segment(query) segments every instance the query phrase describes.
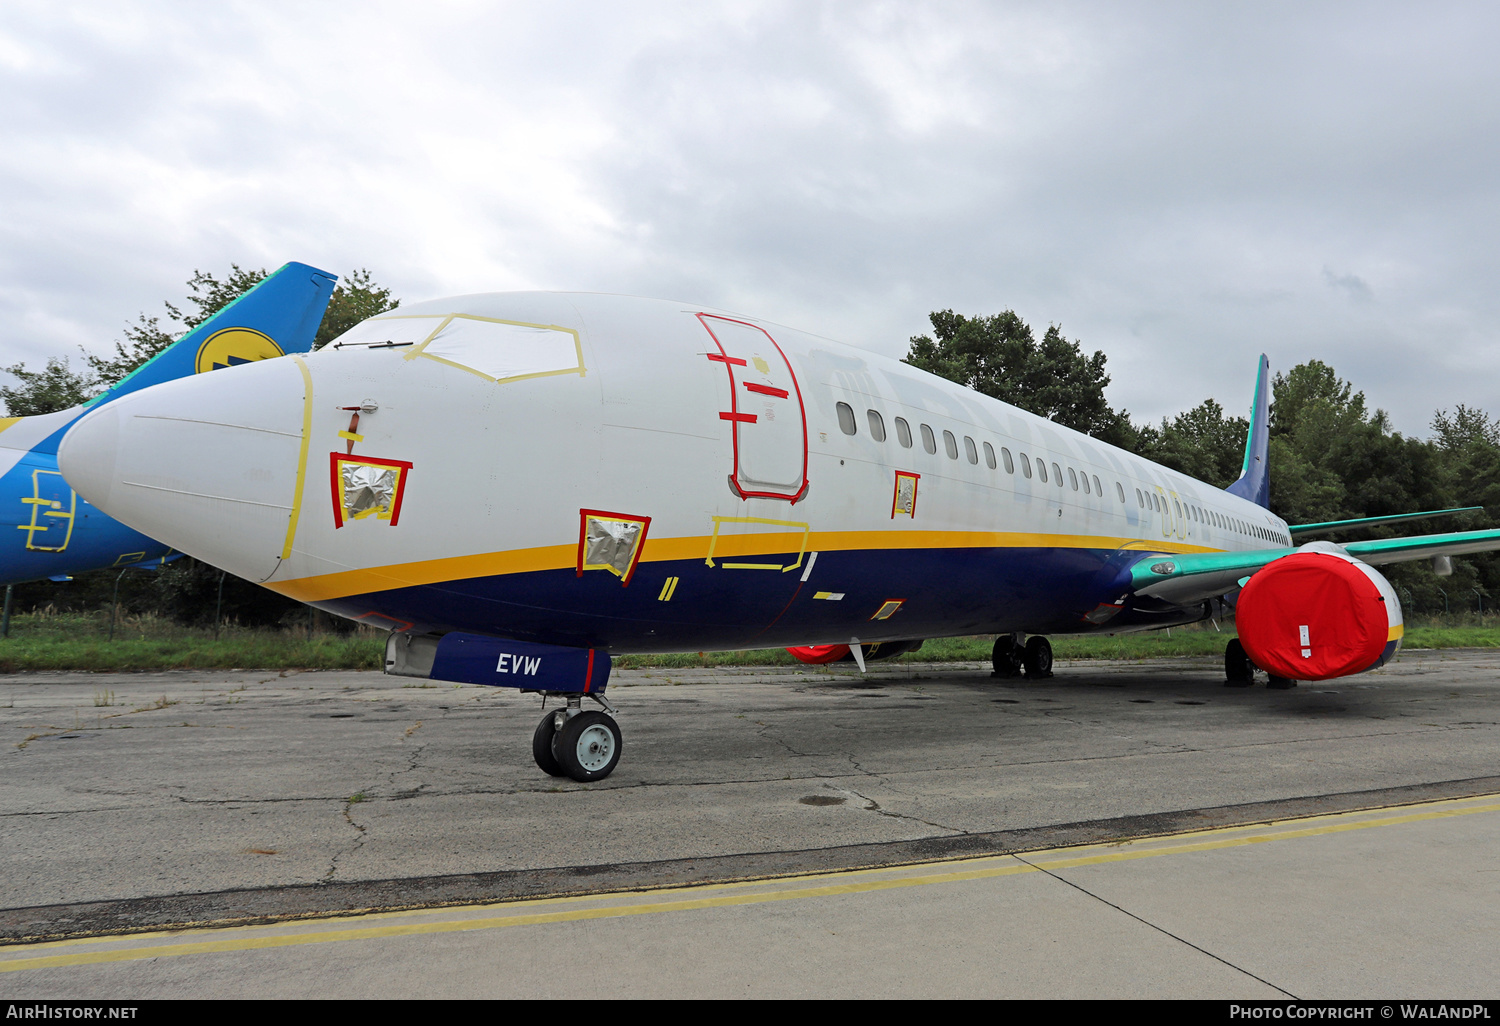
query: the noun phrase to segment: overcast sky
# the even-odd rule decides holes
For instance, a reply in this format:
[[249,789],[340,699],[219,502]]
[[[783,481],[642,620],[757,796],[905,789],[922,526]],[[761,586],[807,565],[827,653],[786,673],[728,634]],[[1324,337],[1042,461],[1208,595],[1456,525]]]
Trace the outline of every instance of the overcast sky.
[[1406,431],[1425,435],[1434,409],[1464,403],[1500,414],[1500,217],[1500,5],[1479,3],[826,3],[347,3],[3,3],[0,11],[0,364],[108,347],[128,319],[182,297],[190,273],[301,260],[341,273],[362,266],[407,302],[472,291],[547,289],[622,292],[732,308],[899,357],[935,308],[982,315],[1012,308],[1039,331],[1050,323],[1109,358],[1111,403],[1153,420],[1213,397],[1242,414],[1259,351],[1279,370],[1314,357],[1330,363]]

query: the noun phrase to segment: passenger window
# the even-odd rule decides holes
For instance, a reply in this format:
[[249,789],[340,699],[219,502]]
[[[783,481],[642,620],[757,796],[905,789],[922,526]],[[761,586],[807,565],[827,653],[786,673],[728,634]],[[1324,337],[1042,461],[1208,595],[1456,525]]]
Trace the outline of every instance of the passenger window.
[[997,465],[996,456],[993,448],[989,442],[983,442],[986,463],[989,469],[993,470],[997,469]]
[[1140,489],[1136,487],[1135,492],[1139,507],[1144,508],[1145,506],[1144,498]]
[[974,440],[968,436],[964,436],[965,453],[968,460],[971,464],[978,464],[978,454]]
[[920,428],[925,451],[930,454],[935,454],[937,450],[935,437],[931,428],[925,424],[921,424]]
[[1022,469],[1023,475],[1026,479],[1030,479],[1032,475],[1031,463],[1026,453],[1023,452],[1018,454],[1020,465]]
[[1056,484],[1060,489],[1063,485],[1063,482],[1061,470],[1057,462],[1053,462],[1051,465]]
[[886,431],[884,426],[883,419],[877,411],[871,409],[866,411],[871,434],[875,441],[883,443],[886,439]]
[[1121,483],[1117,481],[1116,486],[1119,500],[1122,504],[1126,503],[1126,497]]
[[898,440],[901,445],[906,448],[911,448],[913,443],[911,433],[908,422],[904,418],[896,417],[895,422]]
[[839,424],[844,434],[852,436],[856,434],[856,425],[852,408],[846,403],[838,402],[836,406]]
[[945,430],[943,432],[945,449],[949,458],[955,460],[958,458],[958,449],[955,437],[951,431]]
[[1001,454],[1004,464],[1007,473],[1014,473],[1014,468],[1012,456],[1008,448],[1002,447]]
[[1104,493],[1102,486],[1098,477],[1094,474],[1093,478],[1093,482],[1096,495],[1102,497]]
[[1039,480],[1046,484],[1048,480],[1046,465],[1042,459],[1038,458],[1036,461],[1037,472]]
[[1183,510],[1177,499],[1173,497],[1172,504],[1175,511],[1175,514],[1178,519],[1184,519]]
[[1078,476],[1074,469],[1070,467],[1068,470],[1068,474],[1071,484],[1072,490],[1077,491],[1079,490]]

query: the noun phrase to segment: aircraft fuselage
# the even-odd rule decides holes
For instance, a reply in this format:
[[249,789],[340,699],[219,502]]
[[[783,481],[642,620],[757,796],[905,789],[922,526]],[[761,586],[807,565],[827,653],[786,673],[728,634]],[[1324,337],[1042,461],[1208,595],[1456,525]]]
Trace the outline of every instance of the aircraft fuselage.
[[1130,565],[1149,555],[1289,546],[1284,523],[1253,503],[896,361],[792,329],[677,303],[598,295],[525,293],[466,296],[423,303],[365,322],[319,353],[170,382],[118,400],[81,423],[64,443],[63,463],[74,486],[122,521],[179,549],[304,602],[372,625],[413,633],[467,632],[622,653],[862,642],[990,632],[1064,633],[1141,629],[1202,618],[1205,608],[1127,598]]

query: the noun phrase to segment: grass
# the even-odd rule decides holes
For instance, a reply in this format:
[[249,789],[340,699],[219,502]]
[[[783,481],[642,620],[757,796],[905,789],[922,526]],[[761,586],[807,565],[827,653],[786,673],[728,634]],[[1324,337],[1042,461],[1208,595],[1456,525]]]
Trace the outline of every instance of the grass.
[[[384,661],[385,633],[362,627],[353,634],[316,633],[310,638],[305,630],[252,629],[226,625],[219,630],[184,627],[154,616],[120,618],[110,642],[107,613],[70,613],[44,610],[13,615],[10,637],[0,641],[0,673],[47,671],[115,671],[181,669],[275,669],[380,670]],[[1219,656],[1234,633],[1231,624],[1218,631],[1207,624],[1139,634],[1052,637],[1056,659],[1142,660],[1178,656]],[[1500,617],[1469,613],[1415,619],[1407,623],[1406,648],[1500,648]],[[614,665],[621,669],[783,666],[801,665],[782,649],[618,656]],[[898,657],[893,663],[988,662],[994,637],[984,636],[929,639],[919,651]],[[113,705],[113,692],[96,693],[95,705]]]

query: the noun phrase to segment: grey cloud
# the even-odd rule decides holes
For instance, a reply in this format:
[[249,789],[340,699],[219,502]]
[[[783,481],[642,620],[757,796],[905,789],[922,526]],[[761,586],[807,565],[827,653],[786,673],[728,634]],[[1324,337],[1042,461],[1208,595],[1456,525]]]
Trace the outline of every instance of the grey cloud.
[[899,356],[934,308],[1017,312],[1110,353],[1114,402],[1157,418],[1213,396],[1234,412],[1247,404],[1255,353],[1266,350],[1279,370],[1314,356],[1335,365],[1406,431],[1424,432],[1434,408],[1464,402],[1500,412],[1500,378],[1470,371],[1496,364],[1495,223],[1500,75],[1490,57],[1500,16],[1484,6],[1368,4],[942,4],[510,5],[492,9],[368,7],[359,18],[303,4],[200,9],[142,2],[119,15],[57,16],[44,7],[0,11],[0,41],[38,54],[27,67],[0,60],[8,156],[0,156],[0,344],[7,362],[110,341],[125,320],[178,294],[189,271],[304,259],[340,270],[364,265],[408,299],[480,289],[585,288],[659,295],[743,310]]

